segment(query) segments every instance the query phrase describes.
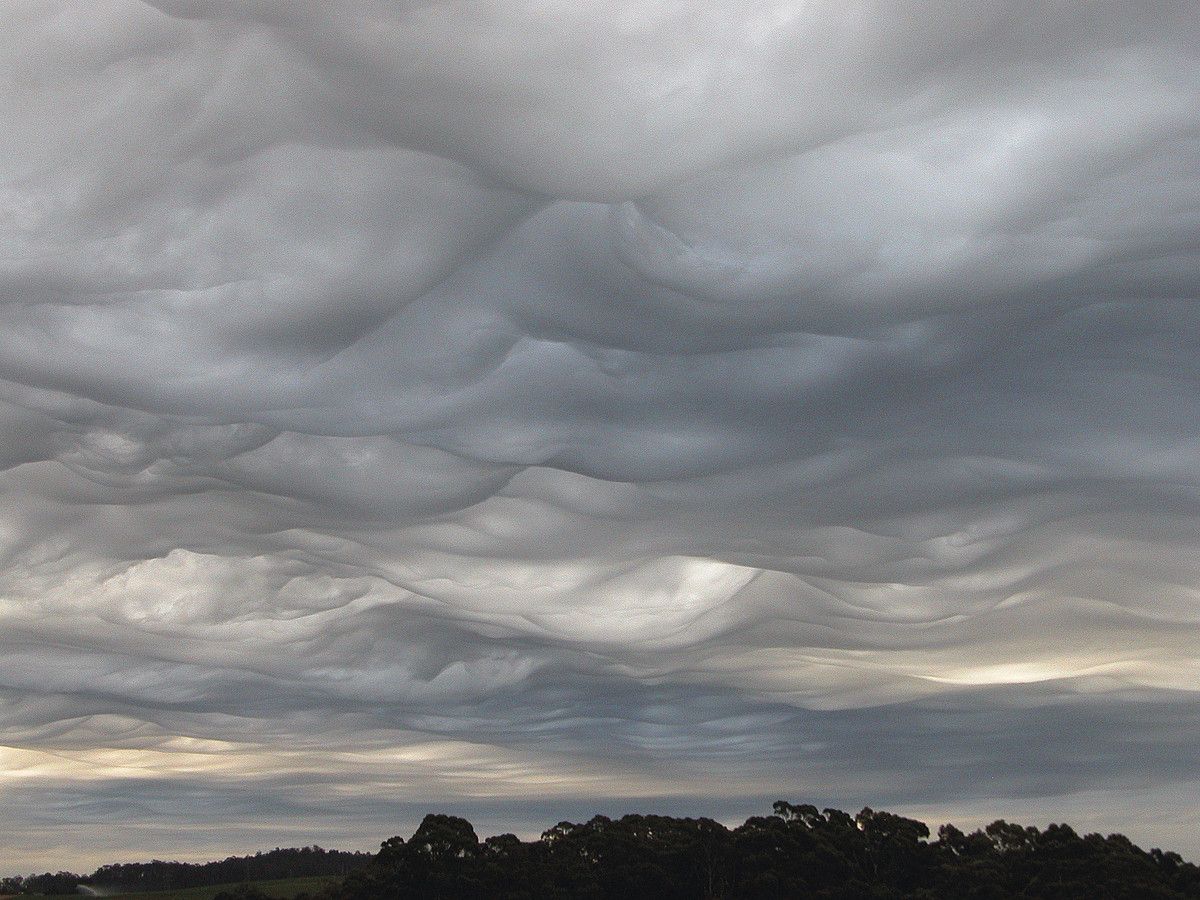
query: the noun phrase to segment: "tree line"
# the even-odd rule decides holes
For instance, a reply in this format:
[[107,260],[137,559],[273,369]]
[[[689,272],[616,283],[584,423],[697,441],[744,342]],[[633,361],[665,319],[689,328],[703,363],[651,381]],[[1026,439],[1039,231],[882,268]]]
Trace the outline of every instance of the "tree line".
[[508,834],[479,841],[469,821],[454,816],[428,815],[408,842],[397,836],[385,842],[371,864],[326,894],[332,900],[462,898],[640,900],[695,900],[699,898],[825,898],[841,900],[1048,898],[1055,900],[1146,900],[1200,897],[1200,869],[1172,852],[1140,849],[1123,835],[1078,834],[1067,825],[1052,825],[1044,830],[998,821],[969,835],[949,824],[940,827],[935,841],[925,823],[868,807],[856,814],[779,801],[770,816],[753,817],[732,830],[711,819],[631,814],[615,820],[599,815],[582,824],[561,822],[530,843]]
[[[826,900],[1000,900],[1004,898],[1045,898],[1049,900],[1170,900],[1200,897],[1200,868],[1172,852],[1140,849],[1123,835],[1079,834],[1067,825],[1055,824],[1041,830],[1000,820],[970,834],[943,824],[934,839],[925,823],[868,807],[856,814],[779,801],[770,815],[752,817],[733,829],[707,818],[678,818],[654,815],[596,816],[584,823],[561,822],[530,842],[507,833],[480,841],[471,823],[461,817],[429,814],[409,839],[391,837],[374,856],[310,848],[282,850],[208,864],[160,863],[103,867],[78,883],[146,890],[305,875],[348,874],[308,900],[555,900],[689,900],[807,898]],[[267,900],[265,895],[249,884],[222,894],[218,900]],[[0,892],[49,893],[36,876],[14,886],[0,883]]]

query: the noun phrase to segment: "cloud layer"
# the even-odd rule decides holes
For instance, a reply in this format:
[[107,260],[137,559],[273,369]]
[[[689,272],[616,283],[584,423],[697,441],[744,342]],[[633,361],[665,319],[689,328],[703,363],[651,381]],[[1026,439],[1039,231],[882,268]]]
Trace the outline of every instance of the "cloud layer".
[[889,804],[967,821],[996,809],[1037,818],[1075,807],[1081,820],[1199,853],[1182,797],[1196,797],[1200,474],[1200,129],[1199,24],[1191,3],[909,2],[307,2],[12,0],[2,32],[0,345],[0,799],[17,819],[3,854],[15,870],[144,854],[201,855],[315,837],[361,847],[405,828],[428,807],[453,808],[500,830],[532,830],[612,804],[745,815],[775,796]]

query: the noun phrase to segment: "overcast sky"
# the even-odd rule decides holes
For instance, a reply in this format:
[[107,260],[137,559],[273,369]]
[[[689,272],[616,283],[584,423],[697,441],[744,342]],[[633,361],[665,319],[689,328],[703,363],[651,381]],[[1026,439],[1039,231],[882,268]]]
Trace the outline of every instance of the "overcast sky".
[[311,844],[370,849],[433,810],[467,814],[482,832],[538,833],[560,819],[647,810],[740,819],[781,798],[851,809],[867,804],[975,826],[1001,815],[1037,825],[1059,819],[1200,856],[1200,21],[1194,2],[856,0],[4,0],[0,24],[0,856],[6,872]]

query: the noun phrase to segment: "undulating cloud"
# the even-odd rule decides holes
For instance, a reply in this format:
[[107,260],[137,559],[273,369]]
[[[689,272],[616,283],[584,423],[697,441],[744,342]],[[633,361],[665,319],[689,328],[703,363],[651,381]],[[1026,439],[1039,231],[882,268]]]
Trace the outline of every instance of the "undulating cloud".
[[533,3],[273,0],[8,0],[0,33],[0,241],[0,798],[10,830],[0,851],[12,870],[158,855],[203,856],[313,839],[366,848],[439,807],[501,830],[537,831],[561,818],[632,807],[741,817],[779,797],[906,808],[970,823],[996,814],[1077,819],[1194,853],[1200,633],[1200,21],[1191,2],[706,0]]

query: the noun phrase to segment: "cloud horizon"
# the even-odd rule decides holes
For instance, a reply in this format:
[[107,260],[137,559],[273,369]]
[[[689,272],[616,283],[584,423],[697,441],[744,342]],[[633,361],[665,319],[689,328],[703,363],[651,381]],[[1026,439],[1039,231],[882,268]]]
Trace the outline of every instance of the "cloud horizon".
[[1191,4],[780,0],[574,3],[208,0],[12,0],[4,12],[0,310],[0,798],[11,816],[0,854],[14,871],[168,854],[191,859],[297,841],[366,849],[439,808],[493,828],[532,834],[558,818],[633,807],[738,819],[780,798],[893,808],[953,821],[1068,819],[1197,856],[1200,531],[1200,103],[1200,26]]

